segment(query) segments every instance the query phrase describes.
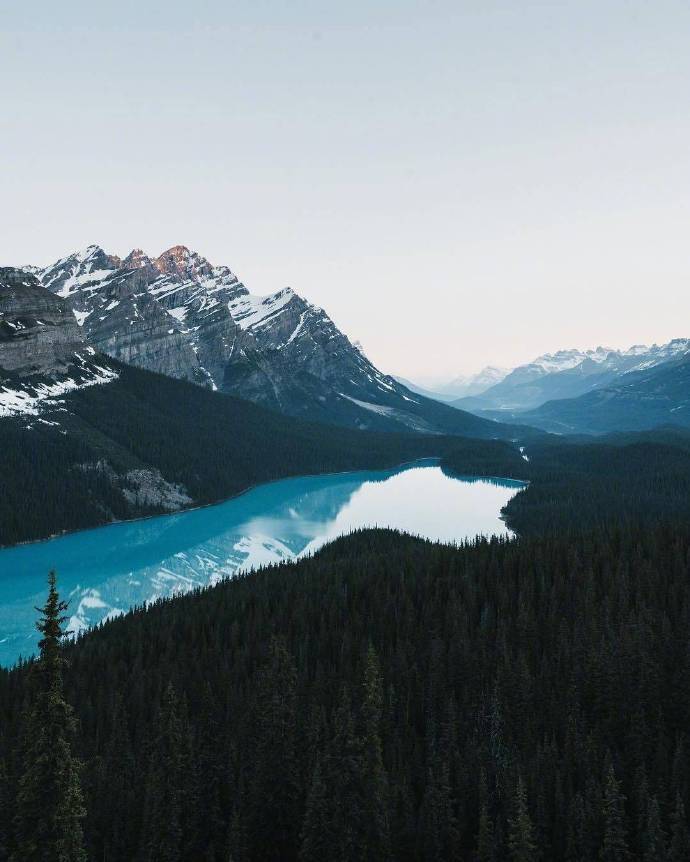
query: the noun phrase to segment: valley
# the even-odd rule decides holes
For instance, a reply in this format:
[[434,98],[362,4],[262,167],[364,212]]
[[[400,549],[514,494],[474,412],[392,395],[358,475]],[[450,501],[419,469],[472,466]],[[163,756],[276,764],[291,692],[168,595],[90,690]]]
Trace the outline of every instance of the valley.
[[[686,649],[690,449],[687,341],[623,351],[559,351],[513,371],[492,367],[437,394],[382,374],[324,313],[289,291],[257,299],[231,273],[178,246],[154,260],[137,251],[121,260],[93,246],[46,269],[0,269],[0,789],[18,807],[24,713],[47,646],[31,629],[49,570],[56,569],[63,606],[52,592],[42,618],[65,611],[57,625],[67,696],[76,705],[85,808],[84,841],[94,859],[165,859],[167,836],[177,834],[174,861],[323,862],[323,835],[358,860],[365,845],[375,860],[509,859],[519,806],[528,844],[563,862],[595,858],[609,828],[600,802],[621,792],[642,801],[630,809],[625,844],[646,862],[653,806],[663,803],[669,848],[690,846],[685,810],[688,719]],[[18,840],[0,805],[0,843]],[[367,838],[351,838],[352,822],[369,830]],[[145,763],[144,780],[135,781],[135,763]]]
[[690,127],[690,4],[625,0],[571,3],[391,2],[44,2],[3,4],[0,34],[2,203],[0,207],[0,862],[690,862],[690,257],[687,252]]
[[313,554],[328,542],[362,528],[379,527],[397,529],[435,541],[455,543],[474,539],[478,535],[511,535],[499,517],[504,506],[525,484],[507,479],[452,479],[431,459],[388,471],[353,472],[282,480],[260,486],[224,503],[180,514],[160,516],[130,523],[85,531],[54,540],[0,550],[0,665],[10,665],[34,653],[38,637],[31,637],[34,614],[44,588],[45,572],[53,567],[59,574],[62,593],[70,600],[68,628],[75,636],[132,608],[214,584],[244,572]]

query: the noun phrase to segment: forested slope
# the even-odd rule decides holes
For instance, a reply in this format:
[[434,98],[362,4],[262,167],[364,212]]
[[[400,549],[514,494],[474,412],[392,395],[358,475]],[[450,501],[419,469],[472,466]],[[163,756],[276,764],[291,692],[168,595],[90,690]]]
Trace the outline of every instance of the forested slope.
[[[485,542],[459,549],[433,545],[388,532],[367,532],[338,541],[311,559],[245,577],[117,619],[68,649],[67,692],[77,711],[87,811],[86,836],[91,859],[257,860],[529,860],[658,859],[687,860],[687,807],[690,802],[690,659],[688,654],[690,529],[660,527],[632,532],[623,528],[581,537]],[[0,818],[6,846],[12,847],[13,796],[20,767],[18,737],[26,692],[26,669],[0,675],[0,761],[6,769]]]
[[622,434],[604,438],[589,438],[588,442],[551,437],[529,442],[525,449],[528,460],[523,460],[516,446],[495,441],[490,460],[480,441],[465,441],[442,458],[442,466],[451,474],[474,472],[529,480],[529,486],[510,500],[504,510],[504,516],[509,527],[522,536],[576,534],[623,523],[631,528],[664,522],[687,523],[690,519],[690,434],[680,429],[663,429],[637,434]]
[[[441,456],[451,448],[453,438],[409,433],[364,432],[293,419],[239,399],[217,393],[174,379],[120,364],[118,381],[74,392],[38,417],[0,418],[0,467],[3,483],[0,499],[0,546],[140,515],[152,514],[220,500],[261,482],[293,475],[388,467],[423,456]],[[495,441],[476,441],[474,451],[493,454]]]

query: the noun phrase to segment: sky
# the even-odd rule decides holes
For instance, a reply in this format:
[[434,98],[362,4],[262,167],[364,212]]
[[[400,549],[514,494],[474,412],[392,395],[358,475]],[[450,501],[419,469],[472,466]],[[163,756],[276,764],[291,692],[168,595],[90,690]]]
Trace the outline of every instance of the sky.
[[253,293],[266,294],[288,285],[326,311],[381,369],[429,384],[491,364],[512,366],[558,348],[660,342],[690,334],[690,3],[667,0],[563,0],[559,2],[472,0],[353,0],[343,3],[308,0],[81,2],[0,2],[0,265],[45,264],[93,242],[120,256],[137,246],[154,255],[179,242],[231,267]]

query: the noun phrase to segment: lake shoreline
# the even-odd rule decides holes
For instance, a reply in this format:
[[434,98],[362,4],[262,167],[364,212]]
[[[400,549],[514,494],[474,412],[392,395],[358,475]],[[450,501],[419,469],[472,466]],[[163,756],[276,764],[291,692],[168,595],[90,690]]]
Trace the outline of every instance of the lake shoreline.
[[[438,456],[430,456],[379,468],[363,468],[356,470],[346,470],[304,474],[293,474],[252,484],[232,495],[208,502],[184,506],[176,510],[142,515],[136,515],[130,518],[118,519],[87,527],[59,532],[46,537],[28,540],[7,545],[0,544],[0,551],[10,550],[15,548],[45,544],[72,535],[88,532],[109,527],[114,527],[152,520],[158,518],[167,517],[217,506],[239,498],[260,487],[269,486],[276,483],[292,479],[304,479],[346,475],[352,473],[369,472],[373,470],[379,470],[383,472],[391,470],[397,470],[426,462],[440,463],[442,459]],[[500,478],[498,477],[481,477],[485,478]]]
[[475,475],[460,478],[443,471],[440,458],[425,457],[382,469],[299,475],[258,484],[216,504],[192,507],[170,514],[137,518],[0,550],[0,665],[6,666],[35,652],[35,610],[45,589],[45,574],[52,569],[59,573],[61,591],[70,602],[69,630],[82,632],[130,609],[264,567],[296,560],[358,530],[381,528],[444,545],[456,545],[497,536],[508,541],[516,538],[501,516],[504,505],[525,486],[522,481]]

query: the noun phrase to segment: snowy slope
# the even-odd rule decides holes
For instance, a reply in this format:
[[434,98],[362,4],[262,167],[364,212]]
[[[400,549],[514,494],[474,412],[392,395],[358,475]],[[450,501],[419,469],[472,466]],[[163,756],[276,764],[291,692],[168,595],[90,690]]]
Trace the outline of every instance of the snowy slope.
[[86,342],[66,302],[42,287],[34,275],[21,270],[4,268],[0,270],[0,417],[22,414],[38,415],[44,406],[53,405],[65,394],[84,387],[107,383],[117,378],[117,371]]

